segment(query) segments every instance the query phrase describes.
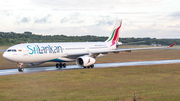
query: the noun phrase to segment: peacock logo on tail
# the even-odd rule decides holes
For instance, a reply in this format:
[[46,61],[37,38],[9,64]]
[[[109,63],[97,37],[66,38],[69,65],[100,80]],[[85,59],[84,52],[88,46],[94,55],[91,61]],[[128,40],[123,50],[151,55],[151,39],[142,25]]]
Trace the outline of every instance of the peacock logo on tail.
[[113,31],[109,37],[105,42],[112,42],[112,45],[110,46],[112,46],[118,42],[119,38],[119,29],[120,29],[122,24],[122,20],[118,20],[113,30]]

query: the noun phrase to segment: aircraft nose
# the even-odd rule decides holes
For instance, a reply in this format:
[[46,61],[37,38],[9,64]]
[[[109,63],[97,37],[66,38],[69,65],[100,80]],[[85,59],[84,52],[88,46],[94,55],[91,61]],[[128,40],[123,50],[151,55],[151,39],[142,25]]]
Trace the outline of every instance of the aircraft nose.
[[18,62],[16,61],[18,58],[17,54],[9,52],[4,52],[2,56],[4,56],[2,57],[9,61],[14,62]]
[[3,54],[3,58],[7,59],[5,60],[10,60],[10,55],[6,53],[8,52],[4,52]]
[[3,58],[5,58],[6,60],[7,55],[5,51],[3,54]]

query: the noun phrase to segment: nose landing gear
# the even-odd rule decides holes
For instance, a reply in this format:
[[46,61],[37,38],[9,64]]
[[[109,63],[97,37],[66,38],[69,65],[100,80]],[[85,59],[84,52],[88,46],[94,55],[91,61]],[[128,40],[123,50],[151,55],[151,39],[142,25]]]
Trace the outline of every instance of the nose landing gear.
[[19,72],[23,72],[24,70],[23,66],[22,68],[23,64],[24,63],[19,63],[17,64],[19,68],[18,69]]

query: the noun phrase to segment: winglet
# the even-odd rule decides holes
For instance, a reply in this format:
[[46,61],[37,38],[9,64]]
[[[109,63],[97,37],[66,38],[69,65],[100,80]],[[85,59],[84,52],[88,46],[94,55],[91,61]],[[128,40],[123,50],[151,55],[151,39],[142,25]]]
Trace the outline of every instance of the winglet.
[[169,48],[174,46],[176,43],[177,42],[173,43],[173,44],[169,46]]

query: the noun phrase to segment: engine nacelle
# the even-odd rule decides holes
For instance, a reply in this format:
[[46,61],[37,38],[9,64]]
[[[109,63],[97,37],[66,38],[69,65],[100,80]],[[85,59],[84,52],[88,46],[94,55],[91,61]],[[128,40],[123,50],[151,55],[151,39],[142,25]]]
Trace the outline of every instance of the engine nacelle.
[[80,66],[87,67],[85,66],[89,66],[95,63],[96,60],[94,58],[86,56],[80,56],[82,57],[78,57],[76,60],[76,64]]

